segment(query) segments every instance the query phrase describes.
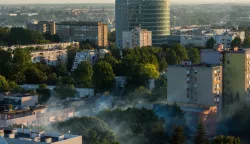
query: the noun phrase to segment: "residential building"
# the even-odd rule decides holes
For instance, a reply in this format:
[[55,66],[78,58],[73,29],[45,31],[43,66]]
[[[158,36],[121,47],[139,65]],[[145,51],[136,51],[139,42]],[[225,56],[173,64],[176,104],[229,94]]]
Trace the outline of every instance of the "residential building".
[[56,24],[56,31],[62,41],[69,42],[74,41],[81,42],[87,40],[88,40],[98,47],[106,47],[108,44],[108,30],[107,25],[102,23],[103,22],[61,22]]
[[236,37],[240,37],[241,41],[243,42],[245,38],[245,33],[244,31],[240,32],[235,32],[227,31],[222,34],[220,35],[215,35],[215,38],[216,44],[223,44],[225,48],[229,48],[231,47],[231,43],[233,39],[234,40]]
[[79,47],[79,42],[68,42],[66,43],[57,43],[43,44],[39,44],[23,45],[15,45],[8,47],[3,47],[4,50],[15,50],[17,48],[33,48],[37,49],[35,48],[44,49],[65,49],[70,46]]
[[91,63],[93,63],[97,58],[97,52],[96,54],[95,50],[88,50],[81,52],[77,52],[75,58],[72,69],[73,72],[76,68],[77,70],[78,65],[82,63],[80,62],[87,61]]
[[168,102],[177,103],[183,103],[203,105],[212,106],[216,106],[219,110],[221,106],[220,98],[221,100],[222,92],[222,66],[202,65],[192,65],[191,62],[183,62],[183,64],[182,65],[178,65],[170,66],[169,65],[167,74],[168,84]]
[[202,49],[200,53],[200,61],[202,64],[217,65],[222,65],[223,63],[223,57],[224,45],[223,44],[216,46],[216,48],[214,49]]
[[48,49],[50,50],[35,51],[31,52],[31,57],[32,63],[46,63],[48,65],[55,66],[61,63],[65,63],[67,60],[67,51],[66,49],[62,50],[54,49]]
[[224,53],[223,77],[224,85],[223,100],[223,104],[225,108],[231,104],[241,100],[245,100],[249,98],[250,88],[250,49],[241,49],[235,48],[233,49],[225,50]]
[[130,31],[123,31],[122,36],[122,47],[123,49],[126,48],[145,47],[143,46],[152,46],[152,32],[150,31],[145,30],[147,29],[135,28],[137,29],[133,29]]
[[152,31],[152,45],[157,46],[168,43],[167,42],[167,36],[170,35],[170,7],[169,9],[170,4],[169,0],[162,0],[158,1],[154,0],[116,0],[115,10],[116,28],[116,46],[121,49],[123,44],[122,39],[122,35],[123,31],[129,31],[135,28],[136,27],[140,27],[143,29],[147,29],[148,31]]
[[77,135],[73,135],[69,133],[65,134],[58,133],[54,132],[48,132],[42,131],[38,129],[32,130],[33,129],[28,129],[14,128],[6,127],[0,129],[0,134],[2,138],[6,143],[13,144],[49,144],[47,143],[54,144],[82,144],[82,136]]
[[180,44],[184,46],[189,45],[200,46],[204,46],[202,47],[206,46],[207,39],[208,40],[215,37],[214,36],[213,34],[200,34],[198,35],[181,35],[180,38]]
[[1,105],[10,105],[10,104],[14,106],[13,109],[16,107],[19,107],[24,108],[28,106],[34,106],[38,104],[38,96],[36,95],[32,95],[27,93],[23,94],[19,93],[10,94],[6,93],[1,93],[0,95],[0,99]]
[[27,29],[29,30],[33,30],[38,31],[42,33],[48,33],[52,35],[55,35],[56,33],[56,23],[52,21],[51,22],[45,21],[40,21],[37,23],[27,23]]

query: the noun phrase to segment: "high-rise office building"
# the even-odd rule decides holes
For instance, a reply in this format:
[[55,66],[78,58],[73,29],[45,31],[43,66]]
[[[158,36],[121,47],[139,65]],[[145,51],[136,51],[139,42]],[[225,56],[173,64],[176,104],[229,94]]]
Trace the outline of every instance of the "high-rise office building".
[[57,23],[56,28],[57,33],[61,40],[66,42],[73,41],[81,42],[87,40],[88,40],[94,44],[99,47],[106,47],[108,43],[108,32],[107,25],[102,23],[103,22],[60,22],[62,23]]
[[137,29],[134,29],[130,31],[124,31],[122,34],[122,42],[123,42],[122,46],[123,50],[125,48],[131,48],[147,46],[152,46],[152,32],[145,29],[135,28]]
[[122,32],[125,31],[131,30],[136,27],[141,27],[142,29],[146,29],[150,31],[152,31],[152,44],[155,46],[159,46],[163,44],[167,43],[167,36],[170,35],[170,15],[169,0],[116,0],[116,10],[115,14],[116,20],[116,46],[119,48],[123,47],[122,46]]

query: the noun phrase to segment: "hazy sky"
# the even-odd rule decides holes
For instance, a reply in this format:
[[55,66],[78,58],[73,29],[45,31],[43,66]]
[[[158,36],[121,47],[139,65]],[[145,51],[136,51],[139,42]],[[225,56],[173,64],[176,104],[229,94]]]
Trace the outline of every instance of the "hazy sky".
[[[0,0],[0,4],[22,4],[39,3],[114,3],[115,0]],[[169,0],[173,3],[210,3],[217,2],[215,3],[224,2],[237,2],[246,3],[250,3],[250,0]]]

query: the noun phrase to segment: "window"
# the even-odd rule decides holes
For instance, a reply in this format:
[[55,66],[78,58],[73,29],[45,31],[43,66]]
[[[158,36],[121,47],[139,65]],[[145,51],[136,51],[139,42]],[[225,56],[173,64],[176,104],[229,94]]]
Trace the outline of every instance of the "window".
[[227,60],[227,64],[230,64],[230,62],[231,61]]

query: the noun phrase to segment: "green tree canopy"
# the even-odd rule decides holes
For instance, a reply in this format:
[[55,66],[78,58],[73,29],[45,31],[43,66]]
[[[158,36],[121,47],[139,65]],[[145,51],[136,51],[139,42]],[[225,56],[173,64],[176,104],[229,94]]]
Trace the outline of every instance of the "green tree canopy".
[[232,40],[231,45],[232,48],[237,47],[241,47],[242,43],[242,42],[240,37],[236,37]]
[[5,78],[5,77],[0,75],[0,92],[4,92],[8,91],[9,87],[9,85]]
[[11,60],[11,53],[9,51],[5,51],[0,49],[0,59],[1,57],[0,62],[0,75],[2,75],[6,77],[8,77],[8,65],[10,64]]
[[101,61],[94,65],[94,67],[93,80],[95,88],[99,90],[111,89],[113,87],[115,76],[113,72],[112,66],[109,63]]
[[250,46],[250,36],[246,37],[244,40],[244,44],[243,42],[244,47],[249,48]]
[[183,127],[179,126],[177,126],[174,131],[173,136],[172,134],[171,144],[185,144],[185,139]]
[[69,85],[71,84],[66,85],[64,84],[60,84],[54,88],[54,93],[56,97],[62,100],[64,100],[68,98],[73,98],[77,96],[77,92],[74,86],[75,85]]
[[200,62],[200,53],[198,49],[196,48],[191,48],[188,50],[188,54],[190,61],[192,61],[193,64],[199,64]]
[[40,70],[34,67],[30,67],[26,69],[24,73],[26,82],[28,84],[38,84],[45,83],[47,79],[47,77],[45,73],[44,73]]
[[206,137],[206,131],[202,122],[202,120],[200,120],[197,126],[197,129],[194,141],[195,144],[209,144],[209,142],[207,138]]
[[241,144],[241,142],[239,138],[236,138],[232,136],[218,136],[216,137],[211,140],[211,144]]
[[213,37],[209,39],[208,39],[206,43],[206,48],[209,49],[213,49],[215,44],[216,44],[216,42]]
[[57,123],[53,125],[53,128],[55,128],[59,130],[59,131],[63,133],[67,133],[69,130],[72,134],[81,135],[82,135],[82,140],[83,138],[84,143],[91,144],[119,144],[119,143],[115,141],[115,137],[113,133],[110,130],[107,124],[103,121],[95,117],[76,117],[66,121]]
[[73,76],[78,83],[79,86],[81,87],[88,88],[92,87],[92,80],[93,72],[92,67],[90,63],[86,61],[83,62],[79,65],[78,65],[77,69],[73,72]]

